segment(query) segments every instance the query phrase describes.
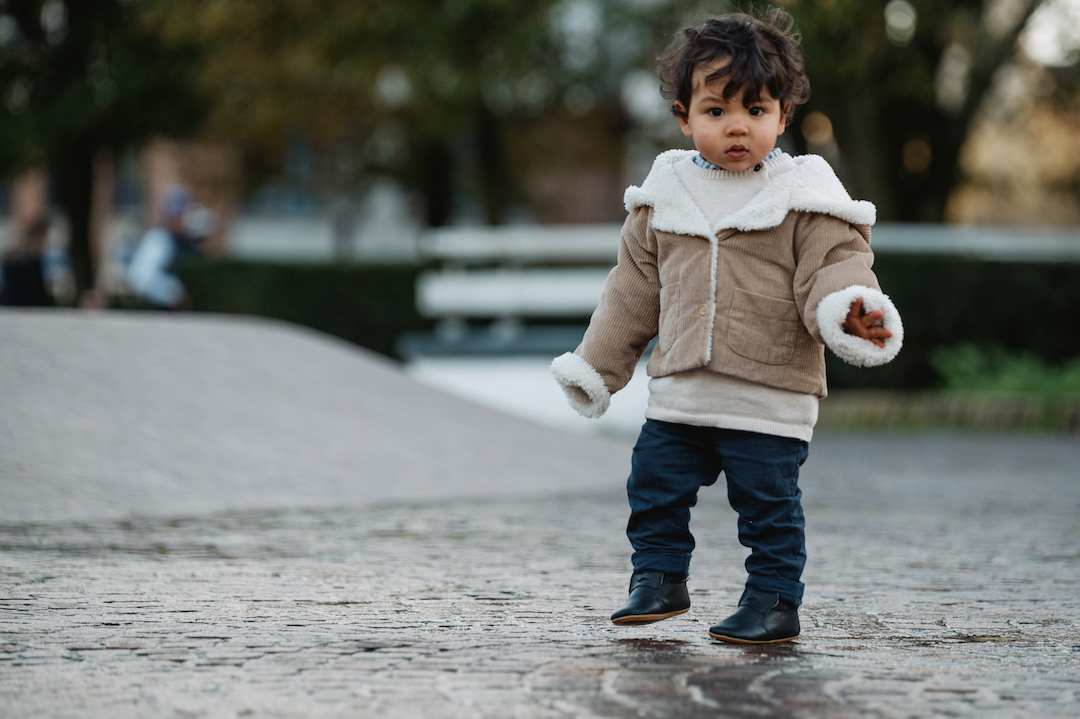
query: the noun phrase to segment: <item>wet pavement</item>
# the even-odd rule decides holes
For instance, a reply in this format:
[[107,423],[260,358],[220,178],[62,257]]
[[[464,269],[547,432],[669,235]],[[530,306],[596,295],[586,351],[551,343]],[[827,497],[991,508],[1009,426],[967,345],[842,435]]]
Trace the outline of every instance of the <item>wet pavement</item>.
[[[565,477],[548,491],[513,483],[491,492],[492,478],[456,478],[441,492],[418,501],[391,492],[340,487],[331,467],[320,482],[291,489],[276,476],[248,478],[247,493],[221,486],[226,508],[215,510],[211,482],[196,485],[193,497],[164,481],[132,511],[119,490],[104,503],[91,495],[112,488],[108,476],[93,484],[25,481],[10,457],[0,478],[0,717],[460,717],[465,718],[668,717],[1080,717],[1080,442],[1063,438],[953,434],[817,436],[803,474],[809,552],[802,638],[790,645],[751,649],[712,642],[706,629],[732,610],[742,588],[744,550],[735,539],[735,517],[718,488],[704,490],[692,524],[698,541],[690,581],[692,609],[685,615],[644,627],[615,627],[606,618],[623,600],[629,574],[623,463],[629,445],[600,444],[586,478]],[[466,430],[489,420],[479,415],[455,414]],[[565,444],[564,460],[589,447],[576,437]],[[115,477],[115,488],[136,486],[126,477]],[[542,435],[557,451],[558,437]]]
[[[709,641],[706,628],[730,611],[741,591],[743,550],[734,539],[735,518],[719,492],[704,492],[693,523],[699,542],[690,582],[694,607],[687,615],[645,627],[614,627],[606,616],[621,603],[628,574],[624,499],[618,490],[536,498],[390,503],[348,509],[236,512],[208,516],[4,525],[0,531],[0,700],[4,716],[197,717],[923,717],[1076,717],[1080,712],[1080,496],[1073,468],[1080,452],[1075,442],[1009,438],[848,436],[817,439],[805,476],[810,558],[802,638],[795,644],[758,650]],[[869,451],[881,460],[878,472],[858,477],[858,462],[838,459]],[[1007,461],[1042,456],[1042,464],[1016,477]],[[964,469],[936,475],[954,462]]]

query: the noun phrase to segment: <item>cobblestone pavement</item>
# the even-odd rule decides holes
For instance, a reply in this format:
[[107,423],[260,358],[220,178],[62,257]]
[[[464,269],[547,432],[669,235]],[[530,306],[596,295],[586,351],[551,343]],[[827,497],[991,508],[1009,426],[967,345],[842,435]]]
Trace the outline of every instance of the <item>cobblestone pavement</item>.
[[818,438],[804,474],[810,558],[802,638],[793,645],[754,650],[711,642],[706,629],[732,609],[740,592],[744,551],[735,541],[735,519],[720,491],[704,491],[693,523],[699,543],[690,580],[694,606],[687,615],[646,627],[613,627],[606,617],[623,599],[628,575],[624,497],[620,488],[533,498],[447,499],[426,503],[390,501],[358,508],[234,511],[225,514],[0,526],[0,711],[3,717],[442,717],[548,719],[563,717],[1080,717],[1080,443],[1063,440],[981,437],[849,437]]

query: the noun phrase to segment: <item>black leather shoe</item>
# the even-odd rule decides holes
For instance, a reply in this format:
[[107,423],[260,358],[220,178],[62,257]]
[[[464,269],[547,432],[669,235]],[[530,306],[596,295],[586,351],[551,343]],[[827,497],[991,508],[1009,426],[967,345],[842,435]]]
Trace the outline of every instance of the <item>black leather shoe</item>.
[[646,624],[656,622],[688,611],[690,604],[685,578],[677,579],[660,571],[644,570],[633,573],[629,589],[629,598],[625,605],[610,617],[614,624]]
[[734,614],[710,629],[709,635],[715,639],[730,642],[748,644],[767,644],[791,641],[801,633],[797,607],[779,598],[778,594],[763,591],[747,586],[739,602],[739,608]]

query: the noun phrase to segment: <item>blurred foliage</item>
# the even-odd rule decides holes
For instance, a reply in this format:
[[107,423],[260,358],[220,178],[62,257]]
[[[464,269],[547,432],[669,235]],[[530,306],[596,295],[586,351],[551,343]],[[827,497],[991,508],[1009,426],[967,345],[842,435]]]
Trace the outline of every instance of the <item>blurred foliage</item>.
[[[994,90],[994,82],[1005,77],[999,71],[1017,59],[1017,39],[1026,22],[1042,0],[1017,0],[991,3],[980,0],[901,0],[887,3],[858,0],[791,0],[782,3],[793,14],[802,32],[813,96],[802,114],[820,110],[831,120],[839,155],[829,158],[855,193],[877,204],[879,220],[942,221],[948,196],[960,180],[958,155],[975,117]],[[829,156],[828,142],[808,149]],[[893,13],[892,29],[886,20]]]
[[[427,224],[440,225],[452,219],[455,198],[465,193],[477,199],[487,222],[504,222],[511,206],[524,200],[524,177],[549,166],[606,166],[617,173],[625,158],[627,140],[672,142],[673,123],[664,128],[628,116],[623,90],[629,72],[652,70],[658,53],[678,28],[712,13],[769,7],[765,2],[680,3],[673,0],[315,0],[139,0],[156,32],[174,47],[199,47],[198,80],[211,111],[208,132],[246,147],[251,165],[271,174],[287,143],[297,139],[314,144],[323,158],[320,182],[331,193],[360,189],[372,172],[393,173],[424,196]],[[802,34],[814,95],[801,115],[818,110],[831,119],[833,133],[806,141],[793,132],[788,141],[831,159],[855,193],[877,203],[881,219],[939,221],[959,179],[958,152],[999,71],[1017,58],[1017,37],[1040,0],[898,0],[868,3],[857,0],[775,0],[793,14]]]
[[1010,352],[998,346],[981,346],[974,344],[964,344],[952,347],[939,348],[931,354],[931,363],[944,379],[946,389],[970,391],[1014,392],[1031,392],[1057,396],[1068,394],[1080,394],[1080,358],[1076,358],[1059,365],[1050,364],[1036,355],[1025,352]]
[[192,300],[192,309],[196,311],[251,315],[281,319],[325,332],[391,357],[396,337],[405,332],[430,328],[433,324],[420,316],[415,307],[414,292],[416,278],[421,269],[418,265],[334,263],[293,264],[232,260],[197,260],[180,265],[178,272]]
[[196,129],[200,118],[199,105],[191,94],[189,73],[196,59],[191,47],[180,43],[168,47],[144,24],[131,3],[120,0],[84,0],[68,3],[57,0],[6,0],[0,7],[0,92],[4,93],[0,114],[0,171],[10,175],[36,164],[47,162],[58,198],[67,213],[71,228],[71,253],[77,289],[80,293],[93,285],[90,262],[89,223],[94,158],[101,152],[137,145],[156,132],[177,135]]
[[464,132],[470,132],[481,164],[480,185],[490,218],[497,221],[505,203],[502,151],[501,101],[516,88],[532,83],[540,102],[550,57],[546,29],[552,0],[457,0],[450,2],[410,0],[143,0],[151,19],[167,42],[196,44],[202,51],[198,82],[212,109],[207,131],[218,137],[242,144],[250,158],[260,158],[268,165],[283,156],[286,144],[295,137],[313,144],[324,159],[319,182],[331,190],[356,187],[372,172],[394,172],[425,193],[429,224],[442,224],[450,217],[452,144]]
[[[769,6],[764,2],[685,3],[672,0],[19,0],[4,0],[0,8],[0,167],[8,173],[47,160],[73,227],[76,275],[81,290],[91,281],[87,246],[90,170],[96,152],[138,144],[154,132],[176,136],[192,131],[240,146],[252,184],[279,173],[288,148],[299,143],[315,150],[314,185],[342,213],[342,236],[372,176],[392,174],[421,196],[427,225],[447,224],[467,201],[477,205],[472,214],[494,224],[508,220],[516,207],[546,201],[540,183],[588,203],[593,183],[621,183],[628,147],[641,154],[680,140],[673,118],[636,110],[627,83],[651,76],[657,55],[677,29],[713,13]],[[830,133],[812,133],[795,123],[784,141],[827,156],[854,193],[877,203],[881,219],[940,221],[948,196],[960,179],[957,157],[976,115],[1017,60],[1017,36],[1040,0],[889,0],[774,0],[793,14],[801,30],[814,94],[799,118],[820,111],[831,120]],[[1058,100],[1074,96],[1077,73],[1066,68],[1052,72]]]
[[356,125],[382,112],[406,120],[428,133],[449,135],[468,119],[473,106],[494,83],[511,80],[536,67],[528,61],[544,33],[546,13],[552,0],[460,0],[436,3],[417,0],[141,0],[151,21],[164,40],[174,43],[194,42],[203,52],[199,81],[213,105],[209,129],[225,138],[256,142],[276,139],[279,143],[298,127],[310,133],[315,141],[330,142],[352,133]]
[[686,10],[670,0],[626,2],[619,0],[318,0],[138,0],[165,42],[200,47],[199,86],[211,112],[206,131],[212,136],[242,145],[255,181],[279,173],[290,142],[310,143],[319,161],[314,183],[325,196],[358,193],[373,173],[394,175],[422,197],[426,224],[437,226],[450,222],[464,196],[477,203],[481,217],[489,223],[505,222],[512,208],[526,203],[527,177],[549,168],[601,167],[618,177],[624,160],[629,122],[621,96],[625,74],[636,68],[651,71],[656,55]]

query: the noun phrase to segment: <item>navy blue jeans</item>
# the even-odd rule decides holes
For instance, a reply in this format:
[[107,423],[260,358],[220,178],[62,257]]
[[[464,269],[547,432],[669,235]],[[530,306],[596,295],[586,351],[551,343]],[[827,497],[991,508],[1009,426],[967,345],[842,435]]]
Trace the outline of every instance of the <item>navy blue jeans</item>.
[[749,575],[747,584],[764,591],[774,592],[795,605],[801,604],[804,586],[800,580],[806,559],[803,510],[798,482],[799,469],[808,456],[808,444],[800,440],[744,431],[682,425],[648,419],[633,450],[632,469],[627,485],[631,514],[626,532],[634,550],[632,561],[635,570],[653,570],[686,575],[695,542],[689,529],[690,509],[696,504],[699,487],[715,484],[721,471],[726,476],[729,502],[738,514],[738,535],[741,543],[752,550],[744,565]]

